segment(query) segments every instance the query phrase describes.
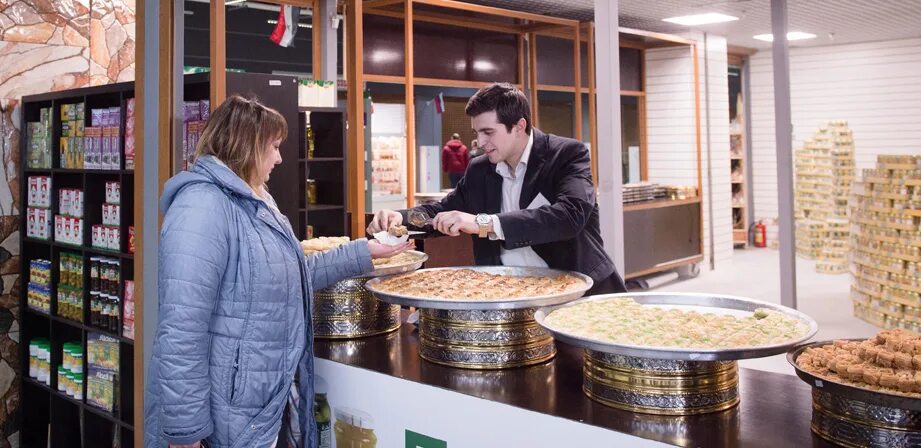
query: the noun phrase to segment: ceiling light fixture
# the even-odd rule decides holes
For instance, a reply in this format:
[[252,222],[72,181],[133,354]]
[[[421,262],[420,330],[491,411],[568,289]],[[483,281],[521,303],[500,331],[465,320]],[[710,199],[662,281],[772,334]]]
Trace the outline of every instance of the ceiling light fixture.
[[661,20],[668,22],[686,26],[693,26],[727,22],[739,20],[740,18],[720,13],[703,13],[705,14],[700,14],[667,18]]
[[[298,23],[298,27],[301,28],[312,28],[312,24],[310,24]],[[277,25],[279,21],[272,19],[270,19],[266,21],[268,24]]]
[[229,0],[225,1],[225,6],[229,6],[246,2],[246,0]]
[[[787,32],[787,40],[789,41],[811,39],[818,37],[814,34],[810,33],[795,31],[793,32]],[[761,34],[753,36],[754,39],[763,41],[768,42],[773,42],[773,34]]]

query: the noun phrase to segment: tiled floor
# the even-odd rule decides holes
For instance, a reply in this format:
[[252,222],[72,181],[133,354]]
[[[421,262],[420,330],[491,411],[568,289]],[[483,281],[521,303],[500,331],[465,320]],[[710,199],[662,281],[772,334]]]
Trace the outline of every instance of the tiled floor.
[[[814,262],[796,258],[798,309],[815,319],[819,325],[819,330],[814,340],[823,340],[839,338],[865,338],[874,335],[879,329],[853,316],[849,292],[851,278],[850,274],[836,275],[815,273]],[[780,277],[779,253],[775,249],[736,249],[731,262],[713,271],[703,270],[698,278],[681,281],[676,281],[653,290],[657,292],[699,292],[737,295],[780,304]],[[741,361],[740,367],[790,374],[794,374],[794,370],[787,362],[783,354],[774,357]]]

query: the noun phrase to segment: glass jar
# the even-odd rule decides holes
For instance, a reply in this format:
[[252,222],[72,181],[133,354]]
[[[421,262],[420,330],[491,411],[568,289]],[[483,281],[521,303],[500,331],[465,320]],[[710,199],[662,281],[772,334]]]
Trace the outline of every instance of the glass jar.
[[376,448],[377,439],[373,429],[373,419],[366,413],[358,410],[347,408],[341,408],[336,410],[336,421],[334,428],[336,443],[336,448]]
[[317,187],[315,179],[306,179],[307,198],[308,204],[313,205],[317,205]]

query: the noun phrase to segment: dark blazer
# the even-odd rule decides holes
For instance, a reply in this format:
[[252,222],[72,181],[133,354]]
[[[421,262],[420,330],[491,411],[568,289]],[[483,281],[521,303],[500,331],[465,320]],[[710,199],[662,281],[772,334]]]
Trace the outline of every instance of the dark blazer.
[[[475,157],[469,164],[464,177],[453,191],[438,203],[413,208],[433,217],[439,212],[456,210],[472,214],[497,214],[506,240],[496,241],[472,236],[475,261],[477,265],[501,265],[500,245],[509,250],[530,246],[551,268],[581,272],[593,278],[596,285],[592,293],[624,292],[624,284],[613,263],[604,250],[600,230],[599,213],[591,173],[589,150],[580,141],[547,134],[533,128],[534,138],[520,198],[520,211],[500,213],[501,208],[503,179],[485,156]],[[552,204],[530,210],[526,209],[539,192]],[[407,212],[403,210],[405,223]]]

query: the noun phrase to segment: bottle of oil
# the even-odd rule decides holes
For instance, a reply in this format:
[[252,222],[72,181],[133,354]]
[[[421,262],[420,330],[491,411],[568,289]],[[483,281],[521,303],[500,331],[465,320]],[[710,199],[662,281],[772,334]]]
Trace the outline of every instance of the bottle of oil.
[[315,404],[314,408],[315,416],[315,420],[318,432],[318,448],[333,448],[332,439],[331,411],[327,397],[327,386],[323,378],[317,377],[315,383]]
[[314,132],[309,122],[306,125],[306,138],[307,154],[307,158],[310,159],[314,158],[315,149]]

